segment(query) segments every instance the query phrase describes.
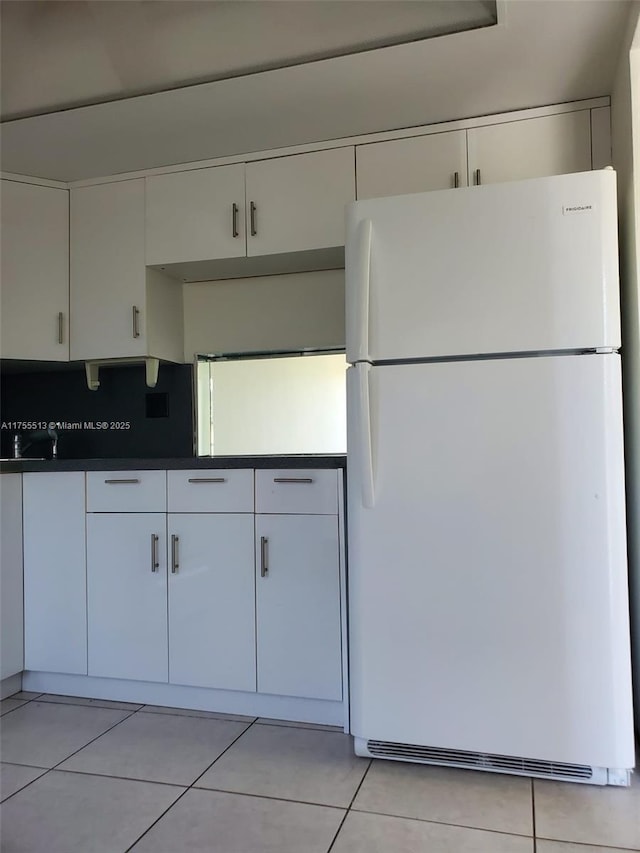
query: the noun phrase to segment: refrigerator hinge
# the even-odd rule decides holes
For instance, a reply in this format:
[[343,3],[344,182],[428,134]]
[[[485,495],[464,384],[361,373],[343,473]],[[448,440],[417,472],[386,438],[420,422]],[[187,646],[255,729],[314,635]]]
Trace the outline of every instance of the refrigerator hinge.
[[614,348],[610,347],[599,347],[594,350],[595,355],[596,354],[610,354],[614,352]]

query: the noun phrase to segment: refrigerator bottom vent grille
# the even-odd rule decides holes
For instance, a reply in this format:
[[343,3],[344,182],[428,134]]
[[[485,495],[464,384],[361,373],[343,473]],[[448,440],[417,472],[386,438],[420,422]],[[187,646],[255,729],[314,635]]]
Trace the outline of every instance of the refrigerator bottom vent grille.
[[381,741],[369,740],[366,746],[372,755],[384,758],[393,758],[425,763],[432,763],[531,775],[550,777],[557,779],[573,779],[590,780],[593,775],[593,768],[589,766],[475,752]]

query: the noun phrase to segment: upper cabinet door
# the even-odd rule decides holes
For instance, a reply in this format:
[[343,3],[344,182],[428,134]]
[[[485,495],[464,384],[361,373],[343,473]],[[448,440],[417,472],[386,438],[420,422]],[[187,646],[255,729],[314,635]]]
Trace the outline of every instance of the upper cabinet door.
[[1,257],[1,346],[0,355],[4,358],[64,361],[69,360],[69,194],[67,190],[33,185],[9,180],[2,180],[1,205],[2,250]]
[[246,252],[244,217],[244,164],[194,170],[146,178],[146,264],[153,265],[245,256]]
[[469,158],[469,183],[474,185],[541,177],[592,170],[591,151],[590,109],[555,115],[472,128],[467,131]]
[[80,188],[71,191],[71,358],[81,360],[145,355],[147,347],[145,330],[146,284],[144,246],[144,178]]
[[445,189],[467,185],[467,147],[465,130],[461,130],[356,146],[357,199],[363,199]]
[[354,147],[346,147],[255,162],[246,164],[246,203],[247,255],[257,256],[345,246],[345,205],[355,199]]

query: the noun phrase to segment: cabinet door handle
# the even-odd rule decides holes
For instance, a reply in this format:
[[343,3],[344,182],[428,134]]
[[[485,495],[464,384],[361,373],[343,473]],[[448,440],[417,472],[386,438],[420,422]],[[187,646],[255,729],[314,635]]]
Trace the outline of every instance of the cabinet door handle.
[[64,344],[64,313],[59,311],[58,316],[58,344]]
[[104,482],[106,484],[139,484],[141,480],[134,478],[129,479],[105,479]]
[[239,208],[237,204],[233,202],[232,209],[232,234],[233,238],[237,238],[239,236],[238,225],[238,218]]
[[262,536],[260,542],[261,554],[261,558],[260,575],[262,578],[267,577],[269,569],[268,566],[268,539],[269,538]]
[[158,570],[159,564],[157,554],[157,546],[159,538],[158,534],[151,534],[151,572],[154,573]]
[[475,182],[476,186],[480,186],[481,184],[481,171],[479,168],[475,170]]
[[305,478],[302,477],[298,478],[274,478],[273,482],[283,484],[311,484],[314,482],[313,478]]
[[140,312],[135,304],[132,308],[132,334],[133,338],[140,338],[139,321],[139,316]]
[[257,236],[256,217],[257,207],[254,201],[250,201],[250,230],[251,236]]
[[459,188],[459,172],[455,170],[453,178],[453,184],[454,188]]
[[176,574],[179,568],[178,555],[178,548],[179,538],[176,534],[172,534],[171,539],[171,573]]
[[188,482],[193,484],[202,483],[223,483],[227,482],[226,478],[189,478]]

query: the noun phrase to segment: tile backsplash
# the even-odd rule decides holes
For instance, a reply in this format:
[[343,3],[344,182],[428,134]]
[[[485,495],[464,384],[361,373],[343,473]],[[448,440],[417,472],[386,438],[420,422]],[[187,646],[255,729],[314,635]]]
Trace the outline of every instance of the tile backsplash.
[[[58,458],[148,458],[189,457],[193,455],[193,410],[192,365],[161,364],[156,388],[148,388],[145,383],[144,367],[140,365],[101,368],[98,391],[88,390],[83,364],[59,368],[49,364],[45,371],[39,364],[26,372],[23,365],[17,373],[11,362],[0,366],[0,456],[12,456],[12,438],[16,431],[22,432],[24,444],[29,440],[28,433],[51,423],[59,424]],[[24,449],[24,457],[50,456],[51,441],[44,441]]]

